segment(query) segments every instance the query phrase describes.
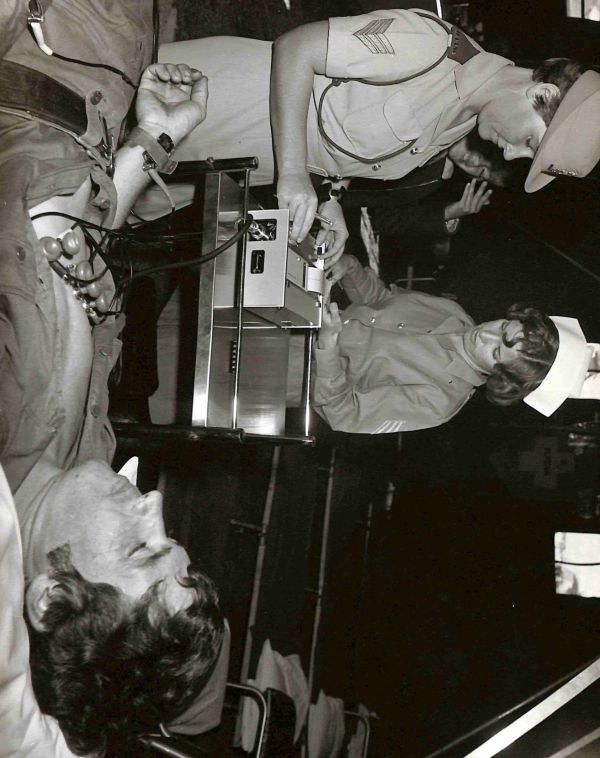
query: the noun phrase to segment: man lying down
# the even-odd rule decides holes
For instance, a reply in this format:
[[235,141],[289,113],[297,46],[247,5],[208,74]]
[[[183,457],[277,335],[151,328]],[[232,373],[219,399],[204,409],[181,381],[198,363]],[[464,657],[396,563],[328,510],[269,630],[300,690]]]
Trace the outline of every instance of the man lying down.
[[[33,698],[27,665],[27,636],[20,617],[23,577],[11,498],[0,468],[2,590],[0,616],[0,756],[131,755],[137,735],[165,723],[189,732],[210,704],[198,697],[207,683],[221,677],[208,698],[223,697],[227,634],[212,581],[189,565],[188,554],[165,533],[160,492],[142,495],[133,482],[109,468],[115,441],[107,417],[107,377],[118,354],[118,303],[111,304],[113,285],[98,256],[94,259],[82,227],[60,213],[117,227],[146,181],[143,146],[131,139],[116,153],[113,202],[98,204],[98,188],[89,173],[74,192],[56,194],[37,204],[25,204],[15,191],[0,206],[5,239],[0,245],[0,349],[0,452],[19,520],[30,639],[31,680],[40,709],[58,722],[41,715]],[[138,90],[136,111],[147,147],[163,132],[175,143],[206,114],[207,80],[188,66],[157,64],[146,69]],[[106,300],[93,287],[82,287],[64,270],[86,280],[94,277]]]

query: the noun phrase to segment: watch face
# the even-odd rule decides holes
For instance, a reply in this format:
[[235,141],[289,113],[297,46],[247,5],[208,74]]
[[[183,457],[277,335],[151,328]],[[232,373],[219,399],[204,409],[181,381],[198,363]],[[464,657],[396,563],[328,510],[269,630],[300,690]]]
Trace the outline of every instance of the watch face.
[[161,147],[169,154],[173,151],[174,147],[174,143],[169,135],[163,132],[159,136],[157,140]]

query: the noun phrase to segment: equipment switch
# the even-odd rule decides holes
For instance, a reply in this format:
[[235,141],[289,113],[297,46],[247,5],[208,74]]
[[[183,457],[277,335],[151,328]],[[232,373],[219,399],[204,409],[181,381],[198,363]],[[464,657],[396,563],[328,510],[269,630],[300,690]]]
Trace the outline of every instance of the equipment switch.
[[253,250],[251,254],[250,271],[251,274],[261,274],[264,272],[265,250]]

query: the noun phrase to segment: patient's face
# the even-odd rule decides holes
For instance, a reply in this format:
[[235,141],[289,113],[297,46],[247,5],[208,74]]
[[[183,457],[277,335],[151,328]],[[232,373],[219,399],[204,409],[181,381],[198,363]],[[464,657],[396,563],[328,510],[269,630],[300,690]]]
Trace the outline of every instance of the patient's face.
[[53,508],[60,526],[60,540],[70,545],[73,565],[87,581],[112,584],[132,599],[139,599],[154,583],[159,582],[158,595],[172,613],[189,606],[195,598],[195,590],[181,586],[178,581],[187,576],[189,561],[186,551],[166,536],[162,512],[162,496],[157,490],[144,495],[123,476],[118,475],[103,462],[91,461],[63,473],[53,490],[48,508]]

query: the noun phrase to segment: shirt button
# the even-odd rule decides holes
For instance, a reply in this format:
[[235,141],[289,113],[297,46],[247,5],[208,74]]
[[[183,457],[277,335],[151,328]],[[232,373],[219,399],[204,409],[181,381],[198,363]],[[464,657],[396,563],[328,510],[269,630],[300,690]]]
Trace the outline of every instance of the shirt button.
[[397,328],[400,329],[404,328],[405,325],[404,322],[401,322],[397,324]]
[[410,149],[410,153],[413,154],[413,155],[422,153],[424,150],[424,148],[414,147]]
[[16,254],[19,261],[23,261],[26,257],[26,253],[24,248],[18,245]]
[[95,404],[93,406],[92,404],[90,411],[93,417],[97,419],[100,414],[100,409],[99,405]]
[[376,163],[372,165],[372,169],[373,171],[377,171],[381,168],[381,164],[380,163]]
[[377,317],[373,316],[371,317],[370,318],[370,323],[374,323],[376,322],[376,318]]
[[427,334],[433,333],[432,332],[432,331],[430,328],[428,331],[427,329]]
[[100,355],[107,357],[110,355],[109,351],[103,348],[99,350]]
[[453,383],[453,380],[449,380],[448,383],[451,384]]

